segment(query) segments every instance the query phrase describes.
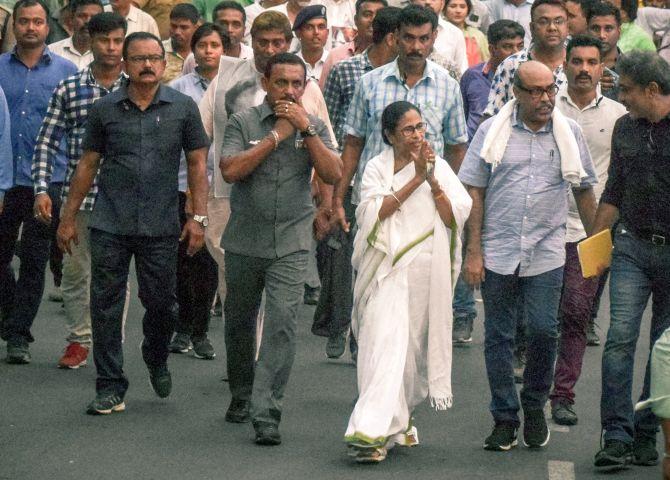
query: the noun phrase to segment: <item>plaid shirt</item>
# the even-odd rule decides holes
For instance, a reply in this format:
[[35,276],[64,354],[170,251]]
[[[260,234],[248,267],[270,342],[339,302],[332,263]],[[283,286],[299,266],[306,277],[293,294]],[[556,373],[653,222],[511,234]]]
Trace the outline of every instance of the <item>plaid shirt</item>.
[[348,111],[345,129],[345,133],[365,140],[365,145],[359,161],[352,199],[353,204],[357,204],[359,200],[362,175],[368,161],[386,148],[381,135],[381,118],[384,108],[395,101],[405,100],[412,103],[420,109],[424,121],[427,125],[426,136],[437,155],[444,157],[445,145],[466,143],[468,139],[459,83],[445,70],[428,59],[423,76],[411,89],[406,85],[399,71],[397,59],[364,75],[358,83]]
[[[484,113],[490,116],[497,114],[504,105],[510,100],[514,98],[513,88],[513,79],[516,71],[521,63],[532,60],[531,53],[530,53],[532,46],[516,53],[508,57],[499,65],[493,78],[488,100],[488,104]],[[559,87],[568,82],[567,81],[561,64],[554,70],[555,82]]]
[[355,91],[356,86],[361,77],[366,73],[373,70],[374,66],[370,63],[367,48],[364,52],[341,61],[336,64],[329,73],[326,82],[324,90],[324,96],[330,118],[331,118],[339,149],[341,152],[344,145],[345,133],[345,124],[347,112]]
[[[32,173],[35,194],[46,193],[52,174],[54,157],[59,150],[60,143],[63,136],[67,135],[67,151],[68,165],[62,192],[63,201],[67,198],[71,179],[83,152],[81,145],[90,108],[96,100],[117,89],[126,75],[122,73],[109,90],[97,83],[89,66],[60,82],[53,93],[36,142]],[[98,188],[96,178],[81,207],[82,210],[92,210]]]

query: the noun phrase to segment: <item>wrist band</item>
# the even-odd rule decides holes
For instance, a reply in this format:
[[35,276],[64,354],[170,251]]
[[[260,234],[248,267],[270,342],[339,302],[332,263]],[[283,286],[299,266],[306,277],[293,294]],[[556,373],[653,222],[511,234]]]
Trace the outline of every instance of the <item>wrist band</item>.
[[274,141],[275,147],[274,145],[274,150],[277,150],[279,143],[279,136],[277,132],[274,129],[270,131],[271,136],[272,135]]
[[434,200],[437,200],[445,196],[444,192],[440,190],[439,193],[433,195]]
[[398,209],[399,211],[400,207],[402,204],[401,202],[393,192],[392,191],[390,195],[395,199],[398,204]]

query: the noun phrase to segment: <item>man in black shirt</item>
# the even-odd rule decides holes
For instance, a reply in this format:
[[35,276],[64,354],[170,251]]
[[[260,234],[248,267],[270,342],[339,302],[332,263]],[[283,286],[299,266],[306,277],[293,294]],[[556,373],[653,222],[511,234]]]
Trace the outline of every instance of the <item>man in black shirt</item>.
[[[618,120],[614,128],[609,176],[594,223],[592,234],[611,228],[617,219],[610,277],[611,322],[603,354],[602,369],[601,421],[604,432],[604,446],[595,457],[595,466],[602,471],[622,469],[632,462],[637,465],[654,465],[659,462],[656,447],[657,418],[649,409],[634,413],[631,401],[634,359],[642,315],[651,295],[653,303],[650,339],[652,345],[670,323],[670,65],[655,53],[637,52],[619,59],[616,70],[620,75],[620,100],[630,112]],[[641,399],[649,398],[649,364],[647,364]]]
[[[91,264],[91,289],[90,300],[94,359],[97,370],[96,397],[86,411],[90,414],[107,414],[125,410],[124,397],[129,383],[124,373],[121,334],[125,292],[131,258],[135,258],[140,299],[144,307],[142,355],[149,370],[151,385],[158,396],[164,398],[170,394],[172,383],[167,366],[168,346],[177,316],[176,277],[178,238],[186,243],[188,256],[194,254],[204,245],[204,229],[207,225],[206,200],[208,186],[205,162],[209,143],[195,102],[187,96],[160,84],[166,64],[164,47],[158,38],[146,32],[136,32],[126,38],[123,49],[123,63],[130,82],[95,103],[91,109],[82,146],[84,151],[73,178],[58,232],[59,246],[69,253],[71,241],[77,242],[75,216],[100,167],[98,194],[90,222]],[[186,223],[180,234],[179,216],[178,173],[182,148],[186,155],[188,183],[194,214]]]

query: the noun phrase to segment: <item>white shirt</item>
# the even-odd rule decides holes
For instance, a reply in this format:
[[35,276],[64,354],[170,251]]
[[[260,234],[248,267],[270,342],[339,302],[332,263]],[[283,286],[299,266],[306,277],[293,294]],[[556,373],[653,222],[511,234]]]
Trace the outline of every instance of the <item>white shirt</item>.
[[57,42],[53,43],[48,46],[50,51],[65,58],[75,64],[80,70],[88,66],[93,60],[93,55],[90,50],[82,54],[73,46],[73,42],[71,36]]
[[321,0],[319,3],[323,4],[327,10],[327,21],[329,29],[329,42],[326,47],[329,49],[334,48],[349,41],[344,36],[341,30],[343,28],[355,29],[354,17],[355,15],[355,0]]
[[[182,71],[182,75],[186,75],[195,72],[196,64],[192,51],[187,57],[184,62],[183,70]],[[247,45],[240,43],[241,48],[240,55],[236,58],[245,59],[252,59],[254,56],[253,49]]]
[[437,30],[437,37],[434,44],[434,50],[458,68],[462,74],[469,68],[466,53],[466,48],[464,34],[460,29],[442,18],[439,18]]
[[662,32],[662,38],[658,52],[660,56],[670,63],[670,10],[651,7],[643,7],[638,10],[635,23],[644,30],[653,38],[655,33]]
[[321,77],[322,71],[329,52],[324,49],[321,58],[317,61],[313,67],[305,60],[302,54],[302,51],[297,52],[296,55],[300,57],[305,63],[306,69],[307,78],[311,78],[318,83]]
[[[126,36],[130,35],[131,33],[143,31],[153,34],[160,39],[161,37],[157,23],[151,15],[143,11],[132,5],[131,4],[129,12],[125,19],[127,23],[127,29]],[[109,12],[113,12],[111,5],[105,5],[104,11]]]
[[259,15],[266,10],[262,7],[259,0],[257,0],[253,3],[245,7],[246,18],[245,27],[245,35],[243,41],[245,44],[250,45],[251,43],[251,37],[250,33],[253,22],[258,15]]
[[525,47],[529,46],[531,42],[531,37],[530,26],[531,16],[530,12],[534,0],[528,0],[519,6],[513,4],[506,0],[489,0],[485,3],[489,11],[489,25],[496,21],[504,19],[516,21],[525,29],[525,34],[524,41]]
[[[598,94],[591,104],[583,109],[574,104],[567,91],[567,87],[562,87],[556,98],[556,106],[561,113],[577,122],[582,130],[591,155],[598,179],[598,183],[594,187],[594,192],[597,202],[602,194],[608,177],[607,171],[610,163],[611,141],[614,125],[618,118],[626,114],[627,110],[622,104]],[[574,195],[570,191],[567,225],[566,242],[576,242],[586,237],[585,231],[580,218]]]

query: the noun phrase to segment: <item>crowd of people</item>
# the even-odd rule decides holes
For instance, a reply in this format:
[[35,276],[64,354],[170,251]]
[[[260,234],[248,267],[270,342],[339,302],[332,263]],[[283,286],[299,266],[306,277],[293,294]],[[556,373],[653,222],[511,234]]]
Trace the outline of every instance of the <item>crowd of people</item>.
[[[163,399],[171,394],[170,352],[210,360],[217,354],[208,336],[210,318],[221,308],[225,323],[226,365],[231,397],[225,421],[252,424],[258,445],[278,445],[284,396],[296,350],[296,321],[300,304],[315,305],[312,333],[324,337],[327,357],[341,358],[348,347],[357,369],[358,395],[344,437],[351,456],[361,463],[381,462],[393,446],[413,446],[420,442],[412,411],[427,399],[437,412],[450,408],[455,397],[451,384],[453,346],[469,346],[477,314],[473,290],[481,288],[484,310],[484,351],[493,428],[482,444],[486,450],[507,452],[517,445],[518,429],[526,448],[543,449],[551,438],[543,408],[549,401],[553,422],[576,425],[575,391],[587,346],[601,344],[595,326],[602,294],[609,284],[610,321],[602,357],[601,442],[593,463],[602,472],[659,464],[656,436],[660,423],[670,443],[670,197],[670,56],[670,11],[659,1],[639,9],[637,0],[323,0],[196,1],[189,3],[118,0],[71,0],[65,5],[38,0],[0,4],[0,106],[0,330],[10,365],[29,364],[32,326],[44,294],[47,263],[57,288],[48,296],[63,303],[68,337],[58,367],[77,370],[92,355],[97,372],[94,398],[85,409],[89,415],[123,412],[129,383],[123,368],[124,325],[128,316],[130,263],[134,258],[139,298],[144,308],[142,354],[154,392]],[[600,265],[598,275],[584,278],[578,243],[607,230],[614,242],[611,265]],[[650,355],[638,406],[632,403],[633,365],[642,316],[651,297]],[[670,479],[669,443],[663,469]]]

